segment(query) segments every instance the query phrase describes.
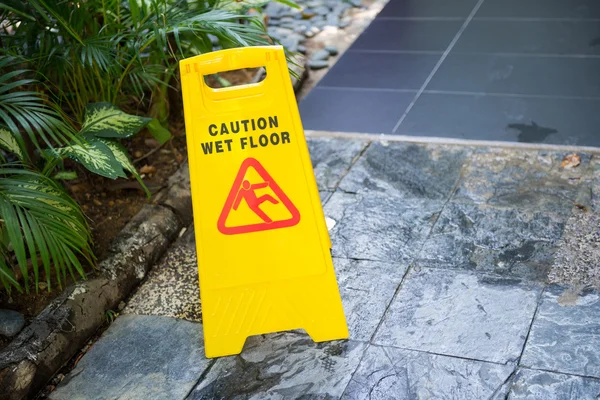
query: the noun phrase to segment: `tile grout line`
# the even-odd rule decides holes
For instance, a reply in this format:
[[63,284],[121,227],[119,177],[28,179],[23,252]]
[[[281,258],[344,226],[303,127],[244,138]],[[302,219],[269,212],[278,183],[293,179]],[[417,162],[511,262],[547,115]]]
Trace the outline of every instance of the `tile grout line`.
[[[456,96],[498,97],[521,98],[544,99],[571,100],[575,100],[596,101],[600,100],[600,96],[580,96],[558,95],[529,94],[519,93],[495,92],[477,92],[467,91],[445,90],[439,90],[432,89],[428,90],[423,90],[421,94],[451,95]],[[323,85],[317,88],[323,90],[353,91],[374,92],[412,93],[417,93],[420,91],[416,89],[406,89],[362,87],[332,86]]]
[[529,366],[518,366],[522,369],[525,369],[533,371],[538,371],[550,373],[560,375],[570,376],[577,377],[585,379],[592,379],[600,382],[600,378],[596,376],[578,374],[569,372],[565,372],[559,371],[540,368],[537,368]]
[[531,322],[529,325],[526,337],[525,338],[521,352],[518,357],[516,361],[516,369],[522,367],[521,362],[524,353],[535,321],[538,314],[541,303],[542,303],[544,294],[547,289],[547,285],[545,285],[540,292],[532,318]]
[[182,400],[188,400],[191,395],[200,383],[204,380],[218,360],[219,359],[213,359],[209,366],[201,373],[197,380],[192,387],[188,392],[183,398]]
[[352,161],[350,165],[343,175],[340,178],[337,182],[335,186],[333,191],[334,193],[338,190],[339,186],[345,177],[349,174],[351,170],[356,164],[363,156],[370,147],[372,143],[373,142],[369,140],[363,148],[358,154]]
[[478,1],[467,18],[446,49],[423,84],[420,89],[406,109],[404,113],[400,118],[392,130],[392,135],[396,132],[401,124],[405,119],[410,111],[437,71],[457,42],[484,1],[485,0],[478,0]]
[[[516,52],[508,52],[464,51],[454,51],[453,55],[484,56],[511,57],[536,58],[562,58],[585,59],[596,59],[600,58],[600,54],[563,53],[538,53]],[[401,55],[405,54],[410,55],[442,55],[444,51],[428,50],[395,50],[371,49],[349,48],[345,53],[361,53],[384,54],[397,54]]]
[[485,147],[490,147],[513,150],[533,150],[554,151],[563,152],[567,151],[576,152],[587,152],[591,154],[600,154],[600,147],[572,145],[534,143],[502,141],[467,139],[462,139],[434,136],[423,136],[393,135],[386,133],[372,133],[350,132],[335,131],[313,130],[308,130],[304,133],[309,137],[324,137],[343,138],[351,140],[356,140],[365,139],[379,142],[383,141],[390,142],[426,144],[448,145],[455,146],[470,146],[478,148]]
[[[474,17],[473,21],[492,22],[577,22],[575,23],[584,22],[592,23],[600,21],[600,18],[556,17]],[[378,16],[377,20],[400,21],[413,21],[417,22],[424,21],[439,21],[443,22],[450,21],[460,21],[465,17],[444,17],[440,16],[422,17],[405,17],[383,16]]]
[[[365,145],[363,148],[353,160],[348,168],[338,181],[336,182],[335,186],[326,200],[322,203],[323,215],[325,207],[329,202],[335,193],[339,190],[345,193],[343,190],[339,189],[341,182],[354,166],[358,161],[364,154],[370,146],[372,142],[371,140],[367,140]],[[329,229],[328,232],[329,235]]]
[[514,383],[514,379],[516,375],[518,367],[513,370],[500,386],[495,390],[489,398],[488,400],[492,400],[496,398],[505,385],[509,386],[508,387],[505,398],[506,399],[512,390],[513,385]]
[[[367,352],[371,345],[369,342],[359,342],[361,343],[365,343],[365,347],[362,354],[356,367],[350,376],[350,378],[343,391],[339,398],[343,398],[354,377],[361,365],[363,360],[365,357]],[[346,339],[349,340],[353,340],[351,339]]]
[[[507,278],[507,276],[496,272],[481,270],[470,270],[463,268],[455,268],[440,266],[441,267],[426,265],[417,267],[422,270],[439,271],[446,271],[451,273],[475,276],[479,278],[490,278],[494,279]],[[332,260],[341,260],[357,262],[365,262],[387,264],[395,264],[402,263],[404,260],[394,261],[379,259],[353,258],[351,257],[332,256]],[[547,286],[534,279],[527,278],[519,276],[508,276],[508,278],[518,280],[520,285],[525,286],[540,286],[543,291]],[[514,210],[514,208],[500,208],[500,210]],[[413,265],[414,261],[408,263],[409,266]],[[428,233],[427,239],[431,237]]]
[[370,344],[368,346],[378,347],[384,349],[388,349],[388,348],[418,353],[425,354],[433,356],[444,357],[462,360],[469,361],[491,364],[503,366],[507,366],[511,361],[503,362],[493,361],[475,358],[458,356],[454,355],[435,352],[431,351],[402,347],[394,345]]

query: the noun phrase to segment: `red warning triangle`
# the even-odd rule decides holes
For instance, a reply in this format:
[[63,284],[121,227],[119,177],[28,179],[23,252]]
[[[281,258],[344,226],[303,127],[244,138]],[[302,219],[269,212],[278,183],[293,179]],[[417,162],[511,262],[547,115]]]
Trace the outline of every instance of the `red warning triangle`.
[[[217,225],[219,231],[224,234],[229,235],[255,232],[290,227],[299,223],[300,219],[300,213],[288,197],[264,168],[255,158],[247,158],[243,162],[236,177],[219,218]],[[231,211],[236,211],[243,201],[263,222],[237,226],[225,226],[226,222]],[[282,220],[273,220],[260,208],[261,204],[268,202],[274,204],[281,204],[285,206],[290,213],[292,217]],[[264,181],[260,183],[251,183],[247,180],[243,180],[248,170],[251,166],[262,179]],[[269,187],[278,199],[268,195],[256,196],[255,190]]]

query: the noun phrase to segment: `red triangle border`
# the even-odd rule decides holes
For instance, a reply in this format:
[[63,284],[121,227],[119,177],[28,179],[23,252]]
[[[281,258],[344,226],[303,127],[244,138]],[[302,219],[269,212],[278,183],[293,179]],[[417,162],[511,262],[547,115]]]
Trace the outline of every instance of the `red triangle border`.
[[[299,211],[271,176],[260,163],[259,161],[253,158],[248,158],[243,161],[224,205],[217,223],[217,228],[222,234],[229,235],[249,233],[284,228],[293,226],[299,223],[301,218]],[[292,215],[288,220],[274,221],[271,223],[262,223],[231,227],[224,226],[225,224],[242,183],[244,177],[249,167],[253,167],[255,170],[265,181],[269,181],[269,185],[271,189]]]

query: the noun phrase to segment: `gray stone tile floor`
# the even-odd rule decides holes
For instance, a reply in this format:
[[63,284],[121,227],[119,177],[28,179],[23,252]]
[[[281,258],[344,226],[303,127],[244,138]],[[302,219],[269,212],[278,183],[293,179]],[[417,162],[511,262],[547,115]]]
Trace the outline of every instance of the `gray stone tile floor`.
[[[350,340],[315,344],[302,330],[248,338],[241,355],[211,360],[204,358],[200,305],[198,298],[193,228],[189,226],[132,297],[121,314],[51,396],[56,399],[496,399],[600,399],[600,287],[584,280],[600,274],[596,270],[600,244],[596,212],[600,203],[600,156],[580,153],[582,164],[569,170],[560,166],[565,153],[540,151],[361,141],[313,137],[308,141],[332,241],[334,264],[350,332]],[[567,277],[574,272],[586,278],[573,287]]]

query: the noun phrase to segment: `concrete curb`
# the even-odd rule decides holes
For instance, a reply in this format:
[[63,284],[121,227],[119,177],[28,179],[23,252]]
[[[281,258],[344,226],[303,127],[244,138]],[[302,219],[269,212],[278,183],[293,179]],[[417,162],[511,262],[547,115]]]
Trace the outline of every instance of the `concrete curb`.
[[77,283],[68,288],[39,314],[0,354],[0,399],[14,400],[33,397],[64,364],[70,360],[105,321],[105,311],[117,309],[119,303],[127,298],[132,291],[139,285],[155,262],[163,255],[172,242],[176,239],[181,228],[191,223],[192,215],[188,168],[186,163],[170,178],[167,187],[157,194],[153,204],[146,204],[113,241],[107,255],[99,264],[99,274],[91,279]]

